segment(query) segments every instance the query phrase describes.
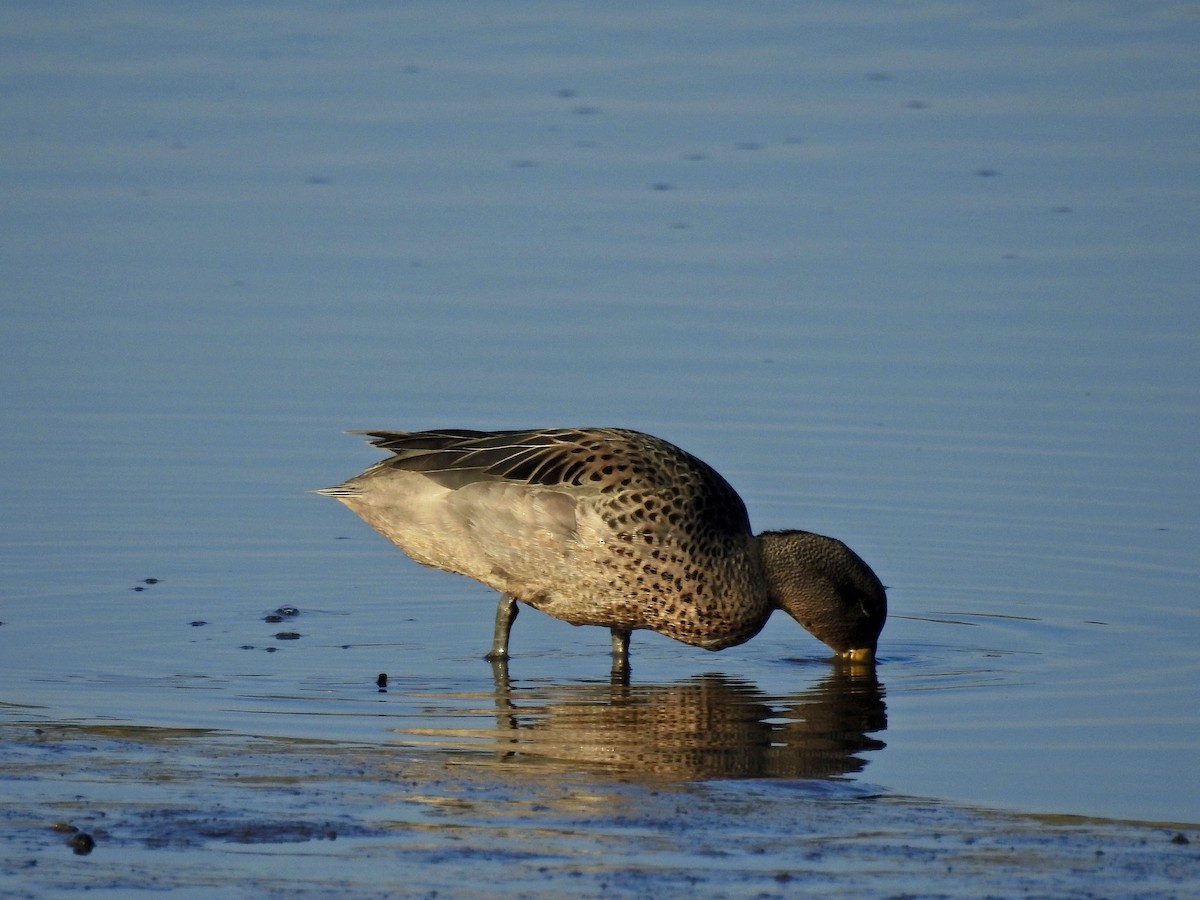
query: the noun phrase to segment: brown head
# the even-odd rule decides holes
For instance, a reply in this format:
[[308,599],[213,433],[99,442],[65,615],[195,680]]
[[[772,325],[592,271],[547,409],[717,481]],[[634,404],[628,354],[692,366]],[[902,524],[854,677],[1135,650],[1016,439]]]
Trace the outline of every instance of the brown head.
[[873,660],[879,635],[886,621],[887,605],[884,586],[866,563],[846,545],[835,539],[803,531],[762,532],[758,537],[764,572],[772,591],[774,602],[812,634],[845,658],[857,660]]

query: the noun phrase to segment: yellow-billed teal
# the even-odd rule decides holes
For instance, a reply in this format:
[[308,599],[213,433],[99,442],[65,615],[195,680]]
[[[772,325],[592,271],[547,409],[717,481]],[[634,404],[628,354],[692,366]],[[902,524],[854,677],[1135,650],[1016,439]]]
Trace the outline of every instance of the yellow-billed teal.
[[420,563],[473,577],[501,592],[490,659],[505,660],[518,601],[572,624],[606,626],[611,632],[615,668],[626,666],[630,631],[649,628],[688,644],[715,651],[747,641],[761,629],[774,608],[783,609],[844,659],[872,660],[886,616],[885,589],[869,566],[840,540],[802,531],[770,531],[754,536],[743,501],[727,481],[706,463],[659,438],[616,427],[487,432],[459,429],[414,432],[364,431],[372,444],[393,454],[352,479],[317,492],[335,497]]

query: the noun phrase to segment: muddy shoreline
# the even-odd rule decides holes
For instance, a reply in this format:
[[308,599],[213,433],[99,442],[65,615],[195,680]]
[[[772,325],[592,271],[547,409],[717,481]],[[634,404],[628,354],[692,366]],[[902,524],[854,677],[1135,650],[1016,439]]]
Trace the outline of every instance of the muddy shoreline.
[[[651,777],[625,778],[606,770],[519,756],[243,736],[211,731],[19,721],[0,724],[0,876],[5,896],[30,897],[81,892],[103,897],[145,888],[188,894],[391,896],[643,896],[699,892],[708,896],[788,896],[803,888],[831,896],[906,894],[925,896],[1184,896],[1200,878],[1200,827],[1186,824],[1152,824],[994,812],[887,794],[841,779],[772,778],[701,781]],[[80,834],[95,842],[89,853],[80,853]]]

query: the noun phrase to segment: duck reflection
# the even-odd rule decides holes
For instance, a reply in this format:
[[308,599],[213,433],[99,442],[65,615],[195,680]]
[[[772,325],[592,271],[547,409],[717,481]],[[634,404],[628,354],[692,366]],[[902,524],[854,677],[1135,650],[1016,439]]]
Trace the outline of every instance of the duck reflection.
[[682,780],[771,777],[829,778],[859,772],[867,763],[859,754],[882,749],[886,744],[874,736],[887,728],[884,694],[873,665],[838,664],[811,688],[791,695],[769,696],[749,682],[719,674],[707,674],[666,685],[590,684],[513,687],[503,669],[497,672],[496,702],[497,710],[496,750],[508,761],[573,763],[608,769],[627,777],[665,778]]

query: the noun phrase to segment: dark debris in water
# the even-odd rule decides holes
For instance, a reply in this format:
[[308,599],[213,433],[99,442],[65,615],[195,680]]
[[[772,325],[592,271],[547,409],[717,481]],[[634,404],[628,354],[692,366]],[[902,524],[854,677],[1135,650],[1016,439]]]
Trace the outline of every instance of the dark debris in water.
[[219,815],[207,815],[198,811],[163,810],[147,816],[146,823],[153,822],[155,826],[141,838],[143,845],[153,849],[195,847],[211,841],[239,844],[278,844],[337,840],[339,833],[361,836],[366,833],[362,828],[344,822],[241,818],[234,813]]

